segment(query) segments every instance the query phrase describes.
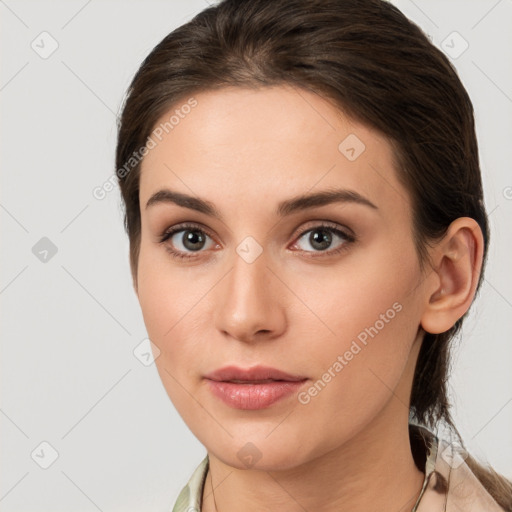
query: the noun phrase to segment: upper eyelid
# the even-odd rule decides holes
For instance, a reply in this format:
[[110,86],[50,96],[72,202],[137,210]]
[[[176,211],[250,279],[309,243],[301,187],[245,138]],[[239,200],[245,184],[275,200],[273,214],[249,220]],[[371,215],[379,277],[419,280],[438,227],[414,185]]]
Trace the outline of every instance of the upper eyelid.
[[214,238],[212,235],[210,230],[199,223],[192,222],[180,223],[176,225],[166,229],[162,232],[161,237],[172,236],[177,233],[181,231],[188,230],[193,230],[195,229],[203,232],[212,238]]

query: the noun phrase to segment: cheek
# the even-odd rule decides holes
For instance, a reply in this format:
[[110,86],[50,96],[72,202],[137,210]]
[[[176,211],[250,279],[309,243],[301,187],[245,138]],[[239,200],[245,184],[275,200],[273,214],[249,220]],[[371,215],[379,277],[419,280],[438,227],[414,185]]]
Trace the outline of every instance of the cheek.
[[195,288],[188,283],[183,272],[172,272],[172,268],[159,253],[164,251],[155,251],[142,244],[138,264],[138,298],[148,335],[152,342],[159,348],[161,355],[156,361],[158,367],[165,359],[167,366],[170,361],[174,361],[179,354],[169,353],[173,346],[172,340],[176,339],[180,330],[186,322],[186,316],[197,302]]
[[[309,273],[301,272],[301,279],[295,279],[296,285],[294,290],[320,321],[315,321],[321,330],[323,339],[330,345],[337,348],[339,344],[358,338],[362,343],[372,333],[384,337],[386,333],[400,333],[409,322],[414,323],[413,291],[419,280],[419,269],[412,249],[404,246],[398,251],[391,249],[391,244],[375,246],[370,250],[359,252],[338,267],[332,267],[321,272],[317,271]],[[398,336],[389,336],[391,343],[400,344],[400,340],[408,340],[408,333],[404,332]],[[301,322],[313,321],[310,315]]]
[[[389,388],[394,389],[403,373],[419,325],[413,291],[418,282],[419,272],[413,252],[403,247],[399,255],[392,252],[375,251],[379,258],[362,256],[350,268],[351,272],[340,272],[338,278],[331,273],[328,278],[301,280],[299,295],[307,298],[307,305],[321,321],[314,320],[321,334],[314,346],[304,339],[303,352],[309,354],[321,389],[325,382],[332,391],[325,394],[324,399],[348,406],[340,408],[340,412],[369,407],[369,401],[376,405],[390,394]],[[311,323],[311,315],[303,319],[297,316],[297,333],[307,331],[306,324]]]
[[[196,423],[200,420],[193,415],[200,415],[201,410],[195,410],[194,403],[186,390],[190,388],[191,379],[196,377],[198,361],[202,360],[201,346],[191,340],[200,338],[193,335],[191,321],[195,308],[204,293],[190,285],[190,279],[182,272],[173,273],[170,265],[151,257],[141,248],[138,270],[139,274],[138,282],[139,286],[138,297],[148,336],[160,351],[154,362],[163,385],[170,399],[187,423]],[[201,416],[200,421],[205,421]]]
[[140,250],[138,266],[138,298],[148,333],[153,336],[155,342],[171,336],[175,330],[175,326],[187,313],[193,306],[197,289],[190,284],[193,276],[182,270],[173,270],[169,257],[164,249],[153,247],[143,239]]
[[160,356],[154,361],[168,390],[180,385],[169,378],[169,373],[181,383],[198,378],[199,369],[204,366],[204,359],[208,357],[207,350],[211,349],[209,341],[211,337],[207,331],[212,326],[211,291],[220,278],[209,269],[204,269],[204,274],[199,276],[200,269],[196,266],[187,267],[179,267],[170,260],[170,256],[161,248],[155,249],[148,244],[141,246],[138,269],[138,298],[149,338],[160,349]]

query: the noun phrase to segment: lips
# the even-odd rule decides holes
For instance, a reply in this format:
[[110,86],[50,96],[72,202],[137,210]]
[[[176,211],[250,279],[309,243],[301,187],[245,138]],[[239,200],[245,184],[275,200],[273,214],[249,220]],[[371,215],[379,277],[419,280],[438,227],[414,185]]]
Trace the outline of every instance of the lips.
[[256,366],[251,368],[245,369],[234,366],[227,366],[206,374],[204,378],[215,381],[230,382],[242,384],[259,384],[277,381],[298,382],[308,378],[304,376],[293,375],[288,373],[271,367],[263,366]]
[[204,376],[211,393],[231,408],[254,411],[267,408],[278,402],[285,403],[285,399],[298,392],[308,379],[307,377],[295,375],[273,368],[264,366],[257,366],[245,369],[234,366],[227,366],[212,372]]

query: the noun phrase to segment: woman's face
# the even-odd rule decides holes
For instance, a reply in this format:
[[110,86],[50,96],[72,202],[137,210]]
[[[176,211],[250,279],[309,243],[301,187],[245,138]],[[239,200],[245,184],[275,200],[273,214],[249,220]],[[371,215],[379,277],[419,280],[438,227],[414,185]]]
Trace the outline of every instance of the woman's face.
[[[141,167],[140,196],[142,231],[138,268],[137,291],[149,337],[161,352],[155,361],[166,391],[187,425],[207,450],[228,465],[244,468],[250,459],[255,468],[291,468],[344,445],[357,435],[393,427],[399,417],[407,419],[410,387],[417,350],[425,291],[412,236],[412,213],[409,195],[395,175],[390,146],[381,135],[344,116],[328,102],[309,91],[283,86],[258,89],[227,88],[198,94],[176,106],[159,121]],[[246,369],[258,366],[271,367],[301,379],[294,384],[214,384],[204,376],[228,365]],[[341,192],[330,200],[304,198],[327,192]],[[275,402],[269,399],[277,388],[290,391]],[[171,192],[191,197],[179,205],[172,200]]]

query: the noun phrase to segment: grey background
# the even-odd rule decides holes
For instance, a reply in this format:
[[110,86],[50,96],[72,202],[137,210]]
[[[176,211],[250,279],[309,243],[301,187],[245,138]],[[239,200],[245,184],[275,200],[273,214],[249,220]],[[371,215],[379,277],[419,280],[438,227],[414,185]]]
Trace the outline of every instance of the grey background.
[[[129,273],[127,239],[123,230],[119,194],[116,188],[102,200],[94,199],[92,191],[110,178],[114,172],[115,122],[127,85],[143,58],[166,34],[207,6],[206,1],[29,1],[0,0],[2,59],[0,82],[2,174],[0,200],[2,239],[0,286],[2,340],[0,426],[2,430],[1,452],[0,509],[6,512],[37,511],[169,511],[177,495],[205,453],[172,406],[161,383],[154,364],[143,365],[145,330]],[[456,30],[470,46],[453,60],[475,106],[487,208],[491,213],[492,241],[486,281],[464,329],[460,349],[456,350],[451,385],[457,423],[472,453],[512,479],[512,274],[510,269],[512,198],[512,71],[512,0],[445,1],[395,0],[395,4],[424,29],[438,47],[449,44],[451,53],[463,50],[463,40],[452,34]],[[54,449],[59,457],[46,469],[40,467],[51,463]]]

